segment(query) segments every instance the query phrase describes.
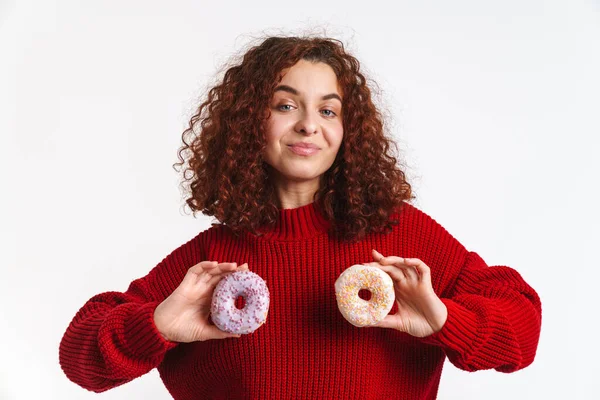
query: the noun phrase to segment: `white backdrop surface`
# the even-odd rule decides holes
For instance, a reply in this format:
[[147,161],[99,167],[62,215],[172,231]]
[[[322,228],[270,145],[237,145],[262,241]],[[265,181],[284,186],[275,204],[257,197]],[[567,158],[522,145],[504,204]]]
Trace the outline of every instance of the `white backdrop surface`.
[[113,290],[124,291],[131,280],[144,275],[176,247],[210,226],[211,218],[183,213],[177,173],[171,168],[189,117],[219,67],[253,37],[268,33],[298,34],[313,27],[343,41],[382,91],[382,107],[390,114],[393,134],[409,165],[408,175],[417,195],[416,205],[439,222],[470,250],[477,251],[490,265],[508,265],[518,270],[540,295],[543,307],[543,326],[536,360],[530,367],[509,375],[493,371],[463,372],[446,362],[440,385],[439,399],[600,399],[597,300],[600,238],[600,163],[598,159],[600,127],[600,6],[598,1],[368,1],[251,2],[247,1],[0,1],[0,175],[2,179],[1,214],[0,341],[4,346],[0,368],[0,399],[170,399],[155,370],[127,384],[97,396],[68,381],[58,365],[58,345],[67,325],[84,302],[97,293]]

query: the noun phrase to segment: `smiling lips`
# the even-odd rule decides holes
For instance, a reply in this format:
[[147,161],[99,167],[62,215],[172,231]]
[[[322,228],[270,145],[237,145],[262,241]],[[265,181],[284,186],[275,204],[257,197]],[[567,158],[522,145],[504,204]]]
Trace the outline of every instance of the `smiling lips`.
[[312,155],[316,153],[321,149],[317,147],[317,146],[311,143],[297,143],[293,145],[288,145],[289,149],[296,154],[306,156]]

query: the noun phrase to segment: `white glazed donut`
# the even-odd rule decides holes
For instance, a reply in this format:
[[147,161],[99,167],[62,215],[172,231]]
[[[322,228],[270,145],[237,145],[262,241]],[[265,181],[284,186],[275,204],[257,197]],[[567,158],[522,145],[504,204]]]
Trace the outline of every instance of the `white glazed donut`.
[[[395,300],[395,294],[391,277],[384,271],[376,267],[357,264],[346,269],[338,278],[335,283],[336,298],[339,310],[346,320],[355,326],[359,327],[370,326],[374,325],[385,317],[390,311]],[[367,301],[359,297],[358,294],[361,289],[368,289],[371,293],[371,298]]]
[[[268,312],[270,301],[270,297],[268,288],[264,280],[258,275],[250,271],[238,271],[227,276],[220,280],[216,286],[212,297],[211,308],[211,317],[214,323],[220,330],[231,333],[240,334],[247,334],[253,332],[265,322]],[[235,305],[235,301],[240,295],[245,299],[245,304],[242,309],[238,309]]]

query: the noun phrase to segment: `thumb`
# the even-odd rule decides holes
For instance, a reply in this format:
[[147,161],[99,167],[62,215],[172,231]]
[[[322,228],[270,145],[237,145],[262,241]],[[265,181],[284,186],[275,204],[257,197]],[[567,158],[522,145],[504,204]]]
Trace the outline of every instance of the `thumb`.
[[246,263],[243,264],[239,266],[238,265],[238,269],[247,270],[249,270],[248,264]]
[[397,316],[392,314],[388,314],[380,321],[376,324],[372,325],[375,327],[388,328],[395,329],[399,330],[399,324],[397,319],[398,317]]

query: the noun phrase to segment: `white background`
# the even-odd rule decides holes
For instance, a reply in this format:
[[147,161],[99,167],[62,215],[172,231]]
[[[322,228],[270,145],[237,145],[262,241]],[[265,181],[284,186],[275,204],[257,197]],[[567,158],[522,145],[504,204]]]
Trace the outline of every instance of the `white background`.
[[178,175],[172,168],[188,119],[221,65],[253,38],[266,34],[324,33],[343,40],[381,90],[380,107],[391,116],[388,125],[404,155],[418,199],[415,205],[436,219],[470,250],[476,251],[491,265],[510,265],[538,291],[543,303],[543,326],[537,357],[530,367],[509,375],[493,371],[463,372],[446,362],[438,394],[440,399],[600,399],[598,327],[598,250],[600,246],[599,178],[600,90],[600,6],[598,1],[383,1],[353,2],[339,0],[259,3],[250,1],[63,1],[0,1],[0,168],[2,180],[1,213],[0,342],[3,346],[0,367],[0,399],[169,399],[156,370],[99,396],[75,385],[65,377],[58,364],[58,343],[75,313],[93,294],[113,290],[124,291],[131,280],[144,275],[176,247],[210,226],[211,218],[200,214],[196,220],[183,208]]

